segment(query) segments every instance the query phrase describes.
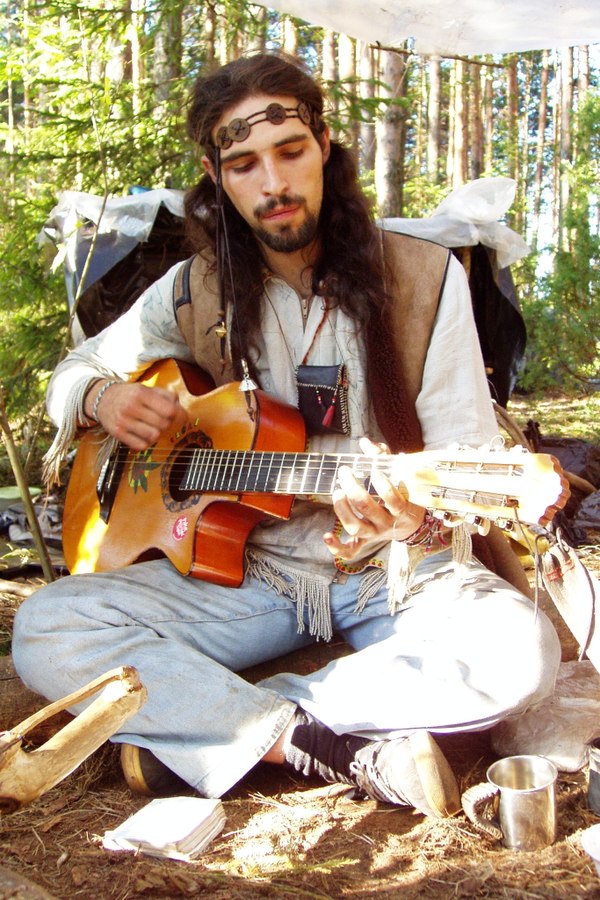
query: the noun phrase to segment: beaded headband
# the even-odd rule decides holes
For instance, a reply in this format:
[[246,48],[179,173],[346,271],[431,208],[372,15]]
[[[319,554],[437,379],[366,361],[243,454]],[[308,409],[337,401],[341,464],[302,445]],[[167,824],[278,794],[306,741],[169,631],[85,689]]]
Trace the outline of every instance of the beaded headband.
[[[241,142],[247,139],[253,126],[261,122],[266,121],[276,125],[282,124],[287,118],[298,118],[304,125],[310,125],[313,117],[311,109],[307,103],[300,101],[296,107],[284,107],[281,103],[274,102],[268,105],[265,109],[252,114],[246,118],[234,118],[229,124],[218,129],[215,139],[215,145],[221,149],[227,149],[235,142]],[[314,119],[318,119],[316,113]]]

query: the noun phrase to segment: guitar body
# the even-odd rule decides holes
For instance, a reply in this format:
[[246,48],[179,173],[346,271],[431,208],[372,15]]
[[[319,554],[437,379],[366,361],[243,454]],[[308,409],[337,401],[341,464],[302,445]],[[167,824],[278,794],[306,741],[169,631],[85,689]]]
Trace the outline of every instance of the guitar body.
[[288,519],[295,494],[330,495],[336,487],[339,466],[350,466],[355,477],[370,490],[375,468],[405,488],[412,502],[432,510],[440,519],[463,518],[484,529],[490,521],[513,531],[524,523],[546,525],[567,501],[570,488],[556,460],[549,455],[529,453],[522,448],[452,448],[396,456],[305,453],[305,425],[297,409],[281,403],[258,390],[240,391],[237,382],[214,389],[211,381],[195,367],[169,359],[156,363],[142,376],[142,383],[175,391],[188,415],[185,426],[165,431],[153,446],[139,453],[121,446],[102,470],[98,465],[99,436],[90,432],[82,439],[68,487],[63,520],[63,551],[72,573],[113,570],[143,559],[166,556],[181,573],[228,586],[240,585],[244,576],[244,548],[252,528],[267,515]]
[[97,461],[99,437],[89,431],[81,440],[68,486],[63,521],[63,553],[71,573],[113,570],[143,559],[166,556],[181,573],[228,586],[239,586],[244,576],[244,548],[250,532],[259,521],[268,515],[289,519],[294,496],[265,493],[220,494],[216,493],[182,494],[177,489],[182,469],[181,458],[195,447],[211,447],[223,450],[304,451],[306,437],[304,423],[297,409],[280,403],[259,390],[240,391],[237,382],[214,389],[211,380],[197,368],[171,359],[154,364],[140,379],[145,384],[175,391],[190,420],[185,427],[165,431],[150,449],[138,453],[121,448],[122,462],[107,511],[103,506],[96,486],[101,473]]

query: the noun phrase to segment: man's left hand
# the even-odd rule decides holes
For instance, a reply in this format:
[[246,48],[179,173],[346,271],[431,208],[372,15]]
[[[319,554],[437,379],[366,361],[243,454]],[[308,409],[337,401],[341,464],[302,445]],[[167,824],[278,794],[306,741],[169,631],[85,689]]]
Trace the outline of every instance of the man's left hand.
[[[400,488],[394,486],[387,476],[374,467],[371,480],[376,494],[371,494],[354,476],[350,467],[342,466],[338,473],[339,486],[333,493],[334,510],[348,537],[342,539],[330,531],[324,535],[324,540],[332,555],[350,562],[370,556],[379,546],[393,539],[402,540],[410,536],[421,526],[426,510],[410,502]],[[362,438],[361,449],[366,455],[373,456],[389,453],[389,448]]]

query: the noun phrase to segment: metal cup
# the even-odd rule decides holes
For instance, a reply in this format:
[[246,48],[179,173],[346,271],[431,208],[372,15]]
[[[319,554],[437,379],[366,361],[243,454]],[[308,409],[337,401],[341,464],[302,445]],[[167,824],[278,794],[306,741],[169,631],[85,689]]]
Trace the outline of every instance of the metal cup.
[[598,815],[600,815],[600,739],[595,739],[589,746],[589,763],[588,786],[588,805],[591,810]]
[[[558,771],[552,762],[542,756],[525,755],[504,758],[492,764],[486,773],[489,784],[478,785],[463,794],[463,806],[471,821],[488,834],[501,840],[505,847],[515,850],[532,851],[551,845],[556,838],[556,811],[555,784]],[[484,817],[478,807],[494,799],[498,816],[496,820]]]

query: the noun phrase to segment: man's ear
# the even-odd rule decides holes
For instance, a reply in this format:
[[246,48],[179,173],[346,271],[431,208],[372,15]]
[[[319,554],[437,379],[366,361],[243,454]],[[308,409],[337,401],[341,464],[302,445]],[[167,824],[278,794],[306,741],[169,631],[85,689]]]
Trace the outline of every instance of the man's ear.
[[324,166],[326,164],[330,156],[330,131],[328,125],[324,125],[323,131],[319,134],[318,139],[319,143],[321,147],[323,162]]
[[202,156],[201,161],[202,165],[210,177],[213,182],[216,183],[216,176],[214,167],[212,161],[206,156]]

